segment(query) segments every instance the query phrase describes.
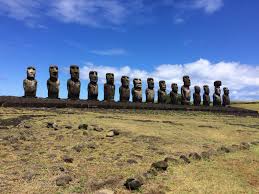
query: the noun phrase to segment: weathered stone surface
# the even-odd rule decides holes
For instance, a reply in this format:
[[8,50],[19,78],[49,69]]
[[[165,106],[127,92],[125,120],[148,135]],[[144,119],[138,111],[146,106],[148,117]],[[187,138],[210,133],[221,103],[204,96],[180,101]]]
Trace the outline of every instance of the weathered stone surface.
[[181,95],[178,94],[178,85],[176,83],[172,83],[171,85],[171,89],[172,89],[170,93],[171,104],[177,105],[181,104]]
[[245,142],[241,142],[239,146],[241,150],[246,150],[250,149],[250,145],[249,144]]
[[221,106],[221,91],[220,86],[222,85],[221,81],[216,81],[214,82],[215,90],[215,91],[213,95],[213,106]]
[[188,164],[192,162],[184,155],[182,155],[179,157],[182,162]]
[[106,137],[111,137],[118,136],[120,134],[118,130],[114,129],[112,130],[110,130],[106,135]]
[[230,104],[229,89],[226,87],[224,87],[223,90],[224,93],[222,99],[222,106],[229,106]]
[[154,163],[150,166],[153,168],[154,168],[159,171],[166,171],[168,167],[168,163],[165,161],[159,161]]
[[33,67],[31,66],[27,68],[27,77],[23,82],[24,93],[24,97],[33,98],[37,97],[36,96],[37,88],[37,80],[35,79],[36,73],[36,69]]
[[114,79],[114,74],[112,73],[107,73],[106,76],[106,83],[104,85],[104,100],[107,101],[114,101],[115,90]]
[[71,65],[70,68],[70,73],[71,77],[67,82],[68,98],[68,99],[72,99],[74,100],[79,99],[80,93],[81,83],[79,79],[79,67],[76,65]]
[[98,99],[98,73],[95,71],[90,71],[89,74],[90,83],[88,85],[88,100],[93,100],[97,101]]
[[158,103],[165,104],[167,99],[166,86],[166,82],[164,80],[160,80],[162,81],[159,81],[159,85],[158,96]]
[[130,98],[130,92],[129,83],[130,85],[129,81],[129,77],[127,76],[122,76],[121,79],[121,85],[119,89],[120,98],[120,102],[128,102]]
[[47,81],[48,94],[48,98],[52,98],[57,99],[59,98],[59,94],[60,82],[58,78],[58,66],[54,65],[52,65],[49,67],[49,71],[50,77]]
[[206,106],[210,106],[210,101],[211,103],[210,96],[210,90],[208,85],[204,85],[203,87],[204,91],[203,98],[203,105]]
[[73,159],[74,160],[72,157],[65,155],[63,157],[63,161],[67,163],[73,163]]
[[201,102],[200,87],[199,86],[195,86],[194,89],[195,93],[194,91],[193,98],[193,102],[194,106],[200,106]]
[[189,154],[189,158],[193,159],[194,160],[201,160],[201,157],[198,153],[194,152]]
[[132,96],[133,102],[142,102],[142,83],[141,79],[137,78],[136,77],[133,81],[134,88],[133,86],[132,91]]
[[191,83],[189,76],[185,75],[187,76],[183,76],[183,80],[184,84],[181,88],[181,104],[184,105],[190,105],[191,93],[190,87]]
[[88,128],[88,124],[80,124],[78,127],[78,129],[82,129],[87,130]]
[[146,96],[146,102],[149,103],[154,103],[155,92],[154,89],[154,79],[152,78],[147,78],[147,86],[148,86],[145,92]]
[[56,185],[59,186],[64,186],[68,184],[72,181],[72,177],[68,175],[63,175],[59,176],[56,180]]
[[125,187],[130,190],[138,190],[143,184],[141,181],[133,178],[129,178],[129,180],[128,178],[124,184]]

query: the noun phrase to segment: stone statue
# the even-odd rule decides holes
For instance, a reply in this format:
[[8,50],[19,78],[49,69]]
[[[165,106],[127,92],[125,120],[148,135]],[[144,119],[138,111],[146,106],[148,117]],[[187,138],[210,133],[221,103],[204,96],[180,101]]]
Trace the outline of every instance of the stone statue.
[[50,77],[47,81],[48,94],[48,98],[58,99],[59,97],[59,92],[60,82],[58,78],[58,66],[54,65],[52,65],[49,67],[49,71]]
[[79,67],[76,65],[71,65],[70,68],[70,73],[71,77],[67,82],[68,98],[68,99],[72,99],[74,100],[79,99],[80,93],[81,81],[80,83],[79,76]]
[[194,89],[195,93],[194,91],[193,98],[193,102],[194,106],[200,106],[201,102],[200,87],[199,86],[195,86]]
[[114,79],[114,74],[112,73],[107,73],[106,76],[106,83],[104,85],[104,100],[107,101],[114,101],[115,90]]
[[88,85],[88,100],[98,100],[98,74],[96,71],[90,71],[89,73],[90,83]]
[[166,82],[164,80],[160,80],[162,81],[159,81],[159,85],[158,96],[158,103],[160,103],[165,104],[167,99],[166,86]]
[[120,101],[123,102],[128,102],[130,98],[130,92],[129,83],[130,85],[129,81],[129,77],[127,76],[122,76],[121,79],[121,85],[119,89],[120,97]]
[[33,67],[31,66],[27,68],[27,77],[28,78],[24,79],[23,83],[24,93],[24,97],[29,97],[34,98],[36,97],[37,85],[37,80],[35,78],[36,73],[36,69]]
[[154,98],[155,94],[154,87],[154,79],[152,78],[147,78],[147,84],[148,86],[145,92],[146,96],[146,102],[149,103],[154,103]]
[[172,89],[170,93],[171,104],[177,105],[181,104],[181,97],[178,93],[178,85],[176,83],[172,83],[171,85],[171,89]]
[[226,87],[224,87],[223,90],[224,93],[222,99],[223,99],[222,106],[226,106],[230,105],[230,104],[229,89]]
[[133,102],[142,102],[142,83],[141,79],[137,78],[136,77],[133,81],[134,88],[133,86],[132,91],[132,96]]
[[206,106],[210,106],[210,97],[209,93],[210,95],[210,90],[208,85],[204,85],[203,87],[204,91],[203,98],[203,105]]
[[187,76],[183,76],[183,80],[184,84],[181,88],[181,101],[182,105],[190,105],[191,93],[190,87],[191,83],[189,76],[185,75]]
[[213,95],[213,106],[221,106],[221,91],[220,86],[222,85],[221,81],[216,81],[214,82],[215,90],[215,91]]

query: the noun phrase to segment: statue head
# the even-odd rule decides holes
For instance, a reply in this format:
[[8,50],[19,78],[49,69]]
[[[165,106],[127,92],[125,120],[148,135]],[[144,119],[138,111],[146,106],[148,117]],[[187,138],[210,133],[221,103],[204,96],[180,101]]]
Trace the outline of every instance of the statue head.
[[209,95],[210,91],[209,86],[208,85],[204,85],[203,87],[204,91],[205,94]]
[[112,73],[106,73],[106,80],[107,84],[114,85],[114,74]]
[[229,89],[226,87],[223,88],[224,95],[227,95],[228,97],[229,93]]
[[152,78],[147,78],[148,89],[154,89],[154,79]]
[[35,79],[36,71],[35,67],[31,66],[27,68],[27,79],[31,79],[31,80]]
[[163,80],[162,80],[158,82],[160,83],[159,84],[160,90],[165,91],[166,91],[166,82]]
[[128,88],[129,86],[129,77],[127,76],[122,76],[121,79],[121,83],[123,87]]
[[98,73],[95,71],[90,71],[89,74],[90,81],[91,83],[95,83],[95,85],[98,81]]
[[195,86],[194,89],[196,94],[200,94],[200,87],[199,86]]
[[70,67],[70,71],[71,79],[74,80],[79,80],[79,67],[76,65],[71,65]]
[[176,83],[172,83],[171,86],[171,88],[174,93],[178,93],[178,85]]
[[135,90],[136,89],[142,89],[142,82],[140,78],[134,78],[133,82]]
[[58,80],[58,66],[54,65],[52,65],[49,67],[50,79],[53,80]]
[[185,87],[189,87],[191,84],[191,83],[190,79],[188,75],[184,75],[186,76],[183,76],[183,80],[184,84]]
[[215,89],[215,93],[216,95],[220,95],[221,93],[220,86],[222,85],[221,81],[215,81],[214,83]]

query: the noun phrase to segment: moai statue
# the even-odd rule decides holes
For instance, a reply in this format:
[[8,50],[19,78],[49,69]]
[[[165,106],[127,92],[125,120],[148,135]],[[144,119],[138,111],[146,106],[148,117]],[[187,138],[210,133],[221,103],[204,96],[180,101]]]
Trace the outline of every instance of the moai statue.
[[187,76],[183,76],[183,80],[184,84],[181,88],[181,104],[184,105],[190,105],[191,93],[190,87],[191,83],[189,76],[185,75]]
[[158,96],[158,103],[160,103],[165,104],[167,99],[166,86],[166,82],[164,80],[160,80],[162,81],[159,81],[159,85]]
[[47,81],[48,94],[48,98],[58,99],[59,97],[59,92],[60,82],[58,78],[58,66],[54,65],[52,65],[49,67],[49,71],[50,77]]
[[70,73],[71,77],[67,82],[68,98],[69,99],[75,100],[79,99],[80,93],[81,81],[80,83],[79,76],[79,67],[76,65],[71,65],[70,68]]
[[194,106],[200,106],[201,102],[200,87],[199,86],[195,86],[194,89],[195,91],[193,95],[193,102]]
[[152,78],[147,78],[147,84],[148,86],[145,92],[146,96],[146,102],[149,103],[154,103],[154,98],[155,94],[154,87],[154,79]]
[[132,96],[133,102],[142,102],[142,83],[141,79],[137,78],[136,77],[133,81],[134,88],[133,86],[132,91]]
[[114,74],[112,73],[107,73],[106,76],[106,83],[104,85],[104,100],[107,101],[114,101],[115,90],[114,79]]
[[209,93],[210,95],[210,90],[208,85],[204,85],[203,87],[204,91],[203,98],[203,105],[206,106],[210,106],[210,97]]
[[129,81],[129,77],[127,76],[122,76],[121,79],[121,85],[119,89],[120,98],[120,102],[128,102],[130,98],[130,92],[129,83],[130,85]]
[[223,103],[222,101],[222,106],[226,106],[230,105],[230,104],[229,89],[226,87],[224,87],[223,90],[224,93],[222,99]]
[[215,91],[213,95],[213,106],[221,106],[221,91],[220,86],[222,85],[221,81],[216,81],[214,82],[215,90]]
[[96,71],[90,71],[89,73],[90,83],[88,85],[88,100],[98,100],[98,74]]
[[24,93],[24,97],[36,98],[34,97],[36,97],[37,85],[37,80],[35,78],[36,73],[36,69],[33,67],[31,66],[27,68],[27,77],[28,78],[24,79],[23,83]]
[[171,104],[177,105],[181,104],[181,97],[178,93],[178,85],[176,83],[172,83],[171,85],[171,89],[172,89],[170,93]]

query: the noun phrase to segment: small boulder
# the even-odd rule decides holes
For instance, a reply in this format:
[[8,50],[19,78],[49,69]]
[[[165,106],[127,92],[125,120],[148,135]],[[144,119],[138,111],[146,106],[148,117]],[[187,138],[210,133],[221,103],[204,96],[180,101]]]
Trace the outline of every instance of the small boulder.
[[241,150],[246,150],[250,149],[250,145],[248,143],[244,142],[242,142],[242,144],[241,142],[239,146]]
[[47,128],[53,128],[54,130],[58,130],[59,129],[57,124],[54,122],[48,122],[47,124]]
[[66,155],[64,156],[63,157],[63,161],[67,163],[73,163],[73,160],[75,160],[71,157]]
[[154,168],[159,171],[166,171],[168,167],[168,163],[165,161],[160,161],[153,163],[151,166],[151,168]]
[[56,180],[56,185],[59,186],[64,186],[70,183],[72,180],[71,176],[67,175],[63,175],[59,176]]
[[129,178],[129,180],[128,178],[124,184],[125,187],[130,190],[137,190],[144,184],[142,182],[138,180],[133,178]]
[[210,159],[210,155],[211,156],[209,152],[205,151],[201,152],[201,155],[202,159],[206,160]]
[[201,157],[198,153],[194,152],[189,154],[189,158],[193,159],[194,160],[201,160]]
[[115,130],[110,130],[106,135],[106,137],[111,137],[118,136],[120,134],[119,131]]
[[189,159],[184,155],[182,155],[179,157],[182,162],[186,164],[187,164],[191,163]]
[[78,126],[78,130],[79,129],[87,130],[88,129],[88,125],[86,124],[81,124]]

